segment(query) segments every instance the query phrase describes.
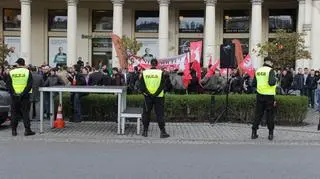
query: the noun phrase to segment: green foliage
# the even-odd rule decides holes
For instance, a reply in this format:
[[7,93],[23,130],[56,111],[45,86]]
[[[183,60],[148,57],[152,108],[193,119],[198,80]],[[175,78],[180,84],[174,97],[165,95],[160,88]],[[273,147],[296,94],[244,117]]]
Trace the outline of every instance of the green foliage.
[[4,64],[4,62],[9,52],[9,50],[7,45],[3,43],[3,38],[2,40],[3,35],[0,31],[0,65]]
[[263,56],[261,57],[269,56],[274,60],[274,64],[276,68],[280,68],[285,66],[289,66],[293,67],[295,65],[295,61],[299,59],[311,59],[311,55],[304,44],[305,42],[304,37],[305,35],[301,33],[294,32],[292,33],[288,33],[284,30],[278,30],[275,35],[275,38],[270,41],[260,44],[258,44],[258,56]]
[[139,42],[135,39],[137,38],[132,39],[126,36],[123,36],[121,40],[122,40],[122,45],[126,51],[128,51],[134,55],[136,55],[138,51],[139,51],[142,46],[142,43]]
[[[224,108],[225,100],[225,96],[214,96],[215,101],[211,102],[211,95],[196,95],[167,95],[165,98],[165,119],[170,122],[207,122],[211,119],[216,118]],[[82,112],[85,116],[89,116],[87,120],[103,121],[110,120],[115,121],[117,117],[117,98],[115,95],[91,94],[82,98]],[[283,124],[298,125],[302,123],[306,115],[308,102],[306,97],[288,96],[276,96],[276,100],[280,104],[276,111],[276,118],[277,124]],[[230,118],[232,122],[251,122],[254,118],[256,99],[255,95],[231,95],[229,98],[230,106],[234,114],[230,114]],[[144,104],[144,100],[142,95],[127,95],[127,106],[134,107],[142,107]],[[65,116],[71,116],[70,101],[69,95],[65,95],[63,102],[63,111]]]

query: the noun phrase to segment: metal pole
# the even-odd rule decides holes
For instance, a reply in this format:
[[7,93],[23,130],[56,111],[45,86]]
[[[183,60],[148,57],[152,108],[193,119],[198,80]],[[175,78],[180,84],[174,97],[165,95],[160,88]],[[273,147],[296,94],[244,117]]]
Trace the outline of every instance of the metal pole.
[[50,124],[52,129],[54,125],[53,126],[54,116],[54,111],[53,106],[54,108],[53,97],[53,92],[50,92]]
[[40,133],[43,133],[43,91],[40,91]]
[[62,92],[60,90],[59,95],[59,104],[63,105],[62,104],[62,101],[63,103],[62,98]]

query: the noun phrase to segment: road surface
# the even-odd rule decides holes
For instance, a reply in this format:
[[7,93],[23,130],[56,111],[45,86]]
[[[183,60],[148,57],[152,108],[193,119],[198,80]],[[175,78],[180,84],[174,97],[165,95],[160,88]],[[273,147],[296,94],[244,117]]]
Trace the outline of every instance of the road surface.
[[206,145],[166,144],[117,144],[95,143],[76,143],[33,141],[21,141],[9,140],[0,142],[0,179],[48,179],[119,179],[272,179],[318,179],[320,176],[319,146],[296,146],[292,145],[288,146],[278,145],[224,145],[220,144]]

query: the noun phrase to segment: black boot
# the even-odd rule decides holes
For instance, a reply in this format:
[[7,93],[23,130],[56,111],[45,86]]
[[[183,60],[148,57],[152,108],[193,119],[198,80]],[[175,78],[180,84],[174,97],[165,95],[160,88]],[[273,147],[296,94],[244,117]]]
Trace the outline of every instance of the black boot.
[[258,137],[257,132],[258,131],[253,129],[252,132],[251,139],[257,139]]
[[160,138],[167,138],[171,136],[165,131],[167,130],[163,129],[162,129],[160,134]]
[[17,130],[16,129],[12,129],[12,136],[17,136]]
[[269,131],[269,133],[268,140],[272,141],[274,136],[273,133],[273,131]]
[[142,133],[143,138],[144,137],[148,137],[148,129],[144,129]]
[[26,129],[24,135],[25,136],[30,136],[35,135],[35,131],[34,133],[31,129]]

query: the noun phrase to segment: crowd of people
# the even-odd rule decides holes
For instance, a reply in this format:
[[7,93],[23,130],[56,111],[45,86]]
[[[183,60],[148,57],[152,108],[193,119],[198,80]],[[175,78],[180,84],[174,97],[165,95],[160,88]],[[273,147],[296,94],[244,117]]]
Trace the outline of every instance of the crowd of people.
[[[78,61],[78,63],[72,67],[56,67],[52,68],[47,65],[43,65],[39,67],[28,65],[29,69],[32,73],[33,81],[33,91],[30,96],[32,105],[39,101],[39,87],[46,87],[60,85],[77,85],[100,86],[120,86],[127,85],[129,94],[136,94],[140,93],[140,87],[141,69],[136,67],[130,72],[116,68],[111,68],[106,65],[100,65],[96,68],[83,63],[82,61]],[[206,75],[208,70],[202,67],[201,78],[198,77],[196,71],[190,69],[191,79],[187,87],[185,87],[184,80],[184,72],[180,70],[170,71],[164,71],[165,85],[164,89],[166,93],[183,94],[224,94],[229,91],[232,94],[239,94],[244,93],[246,94],[255,93],[256,89],[252,84],[252,78],[247,74],[241,74],[236,68],[231,72],[228,81],[225,73],[220,74],[220,70],[216,69],[213,75]],[[310,107],[314,108],[315,104],[316,90],[320,81],[320,72],[307,68],[303,69],[299,68],[296,72],[293,68],[276,69],[277,85],[277,94],[286,95],[301,95],[308,96]],[[1,79],[6,83],[7,76],[11,68],[7,66],[2,66],[0,73]],[[81,95],[76,94],[72,96],[72,102],[80,100]],[[49,102],[45,99],[45,112],[49,114]],[[76,113],[80,115],[79,107],[75,107]],[[49,98],[49,94],[45,94],[45,98]],[[35,109],[35,105],[31,106]]]

